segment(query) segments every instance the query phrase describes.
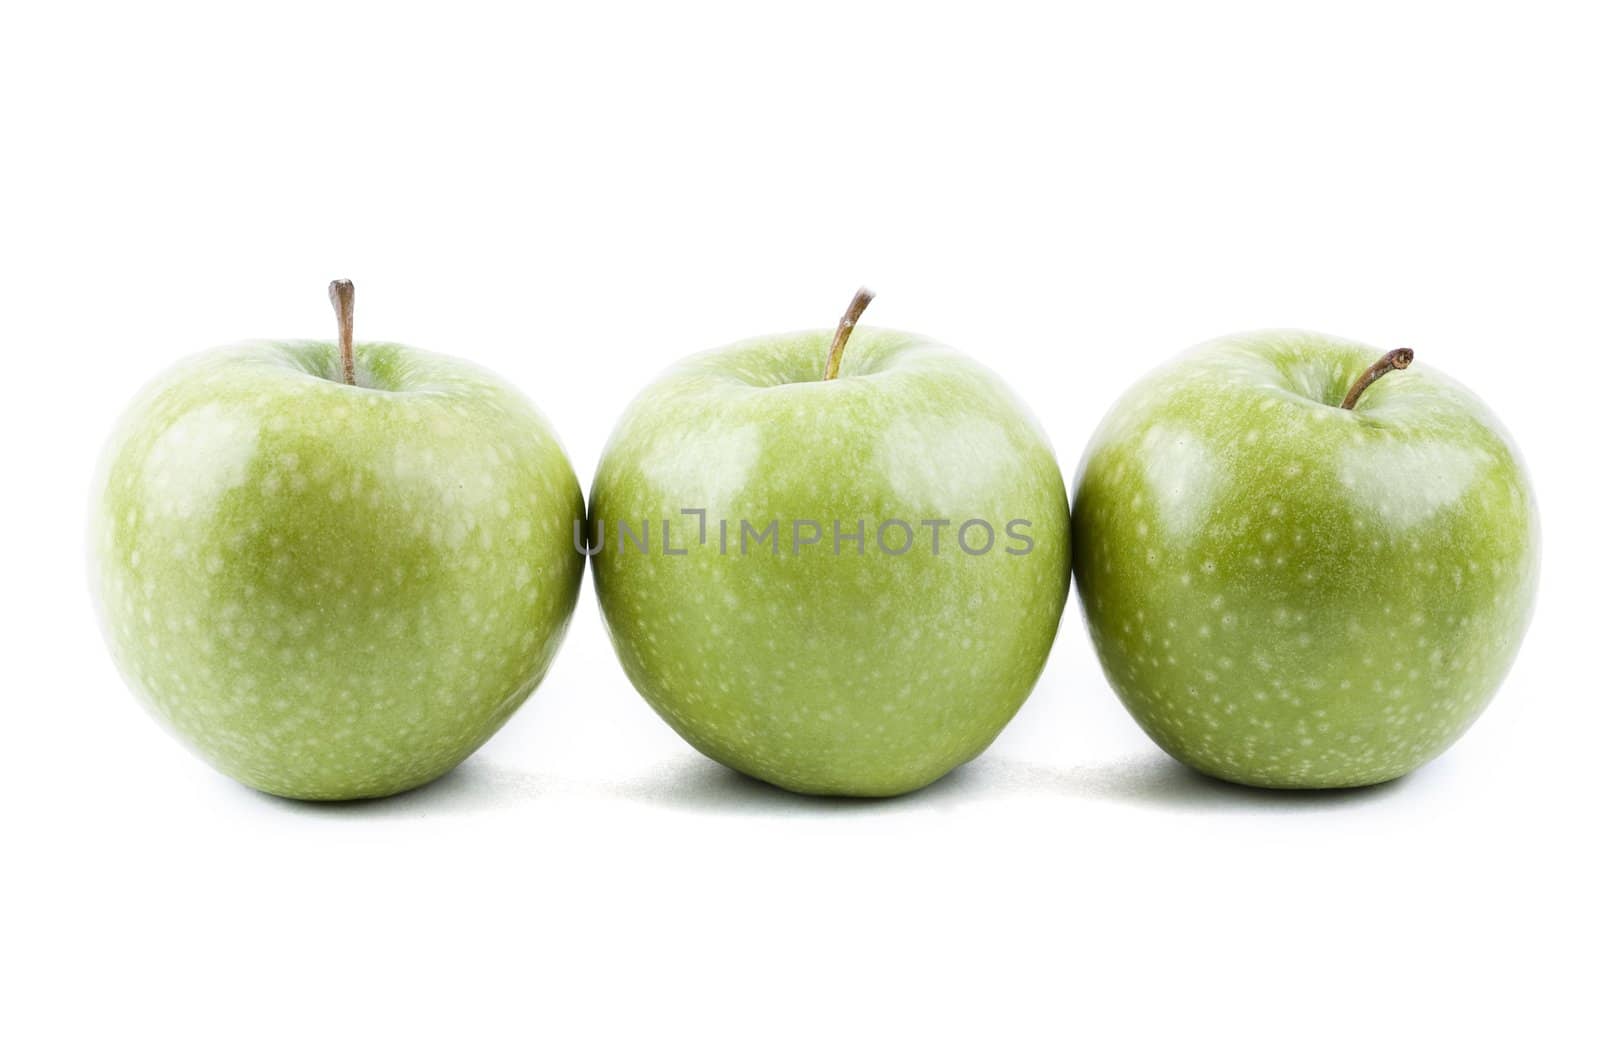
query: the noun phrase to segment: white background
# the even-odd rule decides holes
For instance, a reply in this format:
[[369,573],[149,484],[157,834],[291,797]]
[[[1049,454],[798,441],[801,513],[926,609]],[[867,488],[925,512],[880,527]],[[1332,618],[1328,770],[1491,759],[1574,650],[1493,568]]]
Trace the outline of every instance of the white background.
[[[1584,7],[1544,4],[646,5],[16,5],[0,17],[0,305],[6,341],[3,844],[0,1055],[10,1059],[746,1059],[1387,1059],[1469,1053],[1594,1060],[1595,926],[1595,324],[1600,313],[1596,29]],[[431,788],[383,803],[321,808],[258,797],[216,774],[170,740],[133,702],[104,653],[84,587],[83,528],[90,468],[112,420],[141,382],[184,353],[247,336],[331,336],[326,281],[347,274],[359,284],[357,332],[474,358],[515,381],[553,418],[586,485],[611,425],[633,393],[672,359],[749,334],[832,324],[856,284],[879,290],[868,320],[934,335],[989,363],[1031,401],[1070,474],[1098,417],[1136,376],[1183,347],[1234,329],[1291,324],[1414,349],[1485,396],[1518,438],[1539,489],[1546,535],[1541,603],[1522,655],[1491,710],[1454,750],[1399,784],[1342,795],[1274,795],[1214,784],[1176,767],[1140,734],[1102,681],[1073,602],[1039,689],[988,755],[922,794],[887,803],[820,803],[748,783],[697,757],[635,696],[611,654],[587,582],[568,643],[535,698],[478,756]]]

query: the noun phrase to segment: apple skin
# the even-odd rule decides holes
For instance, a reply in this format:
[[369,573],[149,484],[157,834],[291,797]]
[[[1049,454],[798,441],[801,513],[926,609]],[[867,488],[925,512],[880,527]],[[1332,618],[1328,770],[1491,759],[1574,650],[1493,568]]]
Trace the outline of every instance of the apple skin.
[[510,386],[469,363],[396,345],[370,344],[356,347],[357,388],[343,384],[336,346],[317,342],[254,342],[215,350],[181,362],[147,388],[125,415],[106,448],[92,497],[89,539],[91,586],[113,656],[130,685],[161,720],[220,771],[260,791],[306,800],[382,797],[427,783],[461,762],[500,727],[543,678],[565,633],[582,577],[582,556],[572,548],[572,522],[582,516],[581,490],[562,448],[542,416]]
[[1137,722],[1168,753],[1199,771],[1234,782],[1276,788],[1350,787],[1376,783],[1406,774],[1448,748],[1484,709],[1512,663],[1530,618],[1538,573],[1538,522],[1529,477],[1508,435],[1475,395],[1422,361],[1373,382],[1350,412],[1339,408],[1347,390],[1383,352],[1378,348],[1309,332],[1259,331],[1219,339],[1193,349],[1134,386],[1104,419],[1082,460],[1073,494],[1074,564],[1084,616],[1109,682]]
[[[750,340],[685,360],[642,393],[620,420],[601,459],[591,494],[591,538],[604,526],[608,540],[592,558],[602,614],[626,673],[648,703],[695,748],[727,766],[795,792],[888,797],[921,788],[984,750],[1013,716],[1037,680],[1056,634],[1070,579],[1068,505],[1061,472],[1042,430],[998,378],[971,360],[919,336],[863,327],[851,338],[838,379],[822,380],[831,333],[805,332]],[[966,554],[955,540],[962,521],[990,521],[997,543],[988,553]],[[914,545],[899,556],[880,552],[876,532],[890,518],[913,525]],[[764,543],[740,554],[741,520],[758,529],[779,520],[781,545],[775,556]],[[652,525],[651,553],[618,546],[619,519],[636,530],[646,518]],[[795,520],[818,521],[823,542],[793,547]],[[1006,522],[1030,520],[1031,550],[1006,537]],[[865,521],[864,547],[832,539],[835,519],[847,536]],[[950,519],[936,557],[925,520]],[[670,520],[672,547],[684,556],[663,553],[660,519]],[[699,541],[699,517],[680,515],[683,508],[706,509],[706,543]],[[719,521],[731,522],[730,551],[721,553]],[[891,527],[887,546],[900,549],[905,533]],[[985,540],[975,525],[967,540],[975,551]]]

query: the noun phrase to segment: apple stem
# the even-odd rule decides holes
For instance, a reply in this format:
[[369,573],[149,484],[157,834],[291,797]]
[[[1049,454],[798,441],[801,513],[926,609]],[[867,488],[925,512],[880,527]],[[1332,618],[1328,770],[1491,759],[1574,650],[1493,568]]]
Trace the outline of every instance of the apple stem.
[[329,282],[329,297],[335,309],[338,323],[340,356],[344,383],[352,386],[356,384],[354,368],[353,325],[354,300],[355,294],[353,283],[346,278]]
[[1351,410],[1369,386],[1392,370],[1403,370],[1412,364],[1414,353],[1411,348],[1397,348],[1386,353],[1363,373],[1361,377],[1352,385],[1341,404],[1343,410]]
[[823,380],[833,380],[837,378],[844,349],[862,313],[873,299],[875,295],[871,290],[863,287],[858,289],[840,320],[830,348]]

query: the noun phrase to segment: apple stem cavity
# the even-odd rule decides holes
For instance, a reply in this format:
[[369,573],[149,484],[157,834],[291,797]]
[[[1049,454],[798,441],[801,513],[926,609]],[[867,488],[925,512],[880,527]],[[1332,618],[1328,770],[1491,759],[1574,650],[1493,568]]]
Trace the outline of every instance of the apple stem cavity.
[[830,348],[823,380],[833,380],[837,378],[844,349],[861,315],[875,296],[875,292],[863,287],[858,289],[840,320]]
[[335,309],[338,323],[340,356],[344,384],[355,386],[353,333],[354,285],[349,279],[338,279],[329,283],[329,298]]
[[1411,348],[1398,348],[1388,352],[1370,366],[1350,388],[1341,405],[1342,409],[1353,410],[1357,402],[1368,387],[1392,370],[1404,370],[1413,363],[1414,353]]

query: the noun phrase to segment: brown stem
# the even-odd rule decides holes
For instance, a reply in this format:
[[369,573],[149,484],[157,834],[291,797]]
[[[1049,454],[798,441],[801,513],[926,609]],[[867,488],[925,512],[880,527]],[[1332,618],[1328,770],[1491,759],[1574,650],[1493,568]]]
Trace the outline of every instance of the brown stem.
[[339,346],[344,384],[355,386],[353,335],[353,319],[355,290],[352,282],[346,278],[329,282],[329,297],[336,311],[339,334]]
[[823,380],[832,380],[837,378],[843,351],[860,316],[876,294],[863,286],[855,294],[845,313],[840,320],[831,344]]
[[1398,348],[1388,352],[1367,369],[1364,373],[1350,388],[1341,405],[1344,410],[1352,410],[1357,402],[1368,387],[1392,370],[1403,370],[1411,364],[1414,358],[1414,350],[1407,348]]

